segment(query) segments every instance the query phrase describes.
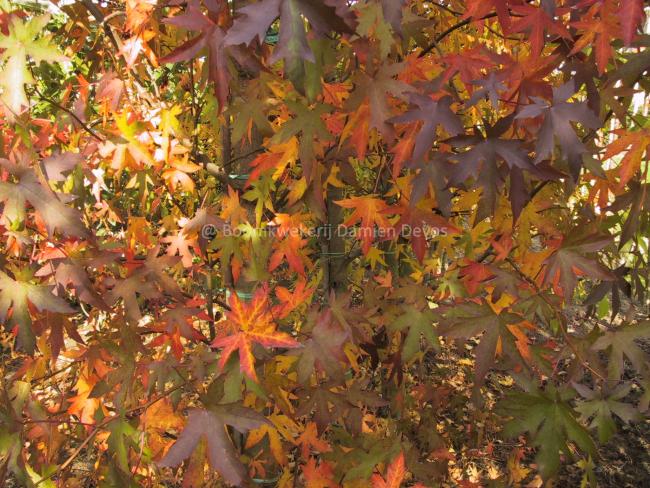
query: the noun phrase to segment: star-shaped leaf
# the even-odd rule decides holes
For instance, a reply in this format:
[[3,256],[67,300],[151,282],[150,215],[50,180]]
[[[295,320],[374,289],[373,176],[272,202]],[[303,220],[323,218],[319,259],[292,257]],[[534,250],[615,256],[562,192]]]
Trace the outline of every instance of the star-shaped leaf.
[[18,114],[28,103],[25,92],[24,84],[33,84],[34,81],[27,66],[28,58],[38,64],[42,61],[53,62],[62,62],[68,59],[59,53],[56,46],[52,44],[49,34],[42,35],[46,31],[45,27],[51,19],[49,15],[39,16],[26,20],[16,15],[10,18],[7,36],[0,32],[0,47],[3,51],[0,55],[0,61],[6,62],[0,70],[0,87],[2,91],[0,98],[12,114]]
[[0,322],[16,329],[19,345],[30,353],[34,350],[35,340],[29,308],[30,303],[36,310],[62,313],[70,313],[74,311],[63,299],[52,294],[52,287],[48,286],[32,284],[26,280],[14,279],[0,270]]
[[267,348],[275,347],[286,348],[294,348],[302,346],[286,333],[277,331],[268,303],[268,290],[263,287],[256,291],[250,303],[243,302],[235,292],[231,294],[229,300],[230,310],[225,312],[226,320],[221,323],[222,329],[218,337],[213,341],[212,347],[223,348],[219,362],[219,367],[223,368],[233,352],[238,351],[240,364],[240,370],[250,378],[257,382],[254,358],[252,348],[255,343]]
[[240,432],[244,433],[268,423],[267,419],[255,411],[236,404],[225,404],[214,407],[209,410],[197,409],[190,409],[185,428],[165,456],[158,464],[163,467],[175,467],[190,456],[203,437],[207,442],[207,455],[212,467],[222,475],[225,481],[234,486],[245,486],[249,481],[248,473],[232,443],[226,430],[226,426],[230,425]]

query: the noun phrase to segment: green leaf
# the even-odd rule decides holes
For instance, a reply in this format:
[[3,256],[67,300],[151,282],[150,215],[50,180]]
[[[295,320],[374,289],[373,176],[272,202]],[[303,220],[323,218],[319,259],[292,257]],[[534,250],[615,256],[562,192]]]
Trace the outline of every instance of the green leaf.
[[402,351],[403,359],[407,362],[414,358],[416,354],[420,351],[420,339],[423,335],[428,344],[435,349],[439,349],[439,341],[433,324],[435,319],[435,314],[431,309],[418,310],[412,306],[408,306],[406,312],[400,316],[390,325],[390,329],[400,331],[408,328],[408,333],[402,345]]
[[556,473],[560,465],[560,452],[571,455],[568,442],[574,442],[583,451],[592,456],[596,456],[596,447],[587,430],[576,420],[573,410],[566,401],[568,398],[566,392],[561,392],[551,385],[545,391],[534,389],[529,393],[521,392],[515,392],[508,395],[500,405],[501,413],[507,416],[513,417],[505,426],[504,430],[507,436],[512,436],[527,432],[531,435],[534,446],[539,449],[536,458],[542,478],[547,479]]
[[592,418],[589,428],[597,428],[598,435],[600,443],[605,443],[610,440],[612,436],[616,431],[616,425],[613,419],[613,415],[616,415],[627,423],[638,419],[639,413],[633,405],[619,401],[629,393],[632,387],[631,383],[623,383],[610,392],[606,390],[592,390],[586,386],[574,383],[573,385],[577,392],[587,400],[576,405],[576,410],[581,413],[582,419],[586,421]]
[[30,353],[35,349],[35,337],[31,327],[32,322],[28,307],[29,303],[40,311],[46,310],[51,312],[68,313],[74,312],[65,300],[52,294],[50,286],[35,285],[25,281],[13,279],[0,270],[0,322],[5,323],[11,328],[17,327],[19,345]]
[[[49,34],[41,35],[49,21],[49,15],[41,15],[25,21],[17,16],[12,16],[8,28],[8,35],[0,35],[0,49],[5,49],[0,56],[0,60],[5,62],[4,66],[0,71],[0,87],[2,91],[0,99],[7,107],[11,113],[16,114],[20,113],[23,107],[28,106],[24,85],[35,83],[27,67],[28,57],[36,63],[43,61],[52,62],[62,62],[68,59],[59,53],[55,45],[51,44],[51,40]],[[41,38],[36,39],[40,34]]]
[[644,321],[637,324],[631,324],[620,327],[612,331],[605,332],[604,335],[596,340],[592,347],[595,351],[609,349],[610,355],[608,366],[608,375],[610,379],[617,380],[621,377],[624,367],[624,356],[628,359],[634,368],[639,372],[646,370],[647,366],[648,356],[635,342],[635,340],[650,337],[650,321]]

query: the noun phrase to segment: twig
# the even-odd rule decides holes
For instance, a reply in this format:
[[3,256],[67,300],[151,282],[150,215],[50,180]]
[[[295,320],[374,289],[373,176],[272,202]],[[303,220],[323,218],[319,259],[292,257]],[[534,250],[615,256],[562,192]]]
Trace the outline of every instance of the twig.
[[580,363],[597,377],[605,382],[606,378],[587,363],[573,343],[571,338],[568,333],[565,322],[565,318],[548,299],[542,292],[536,282],[523,273],[519,267],[510,257],[506,257],[506,261],[508,262],[521,278],[533,287],[539,297],[549,306],[559,323],[559,326],[563,336],[568,345]]
[[100,142],[104,142],[106,140],[98,134],[86,124],[71,110],[51,99],[42,94],[35,86],[34,88],[34,93],[38,96],[40,100],[44,101],[65,112],[73,118],[80,126],[83,130]]
[[[88,436],[59,467],[56,471],[40,479],[35,485],[36,486],[60,474],[68,468],[85,448],[103,428],[111,422],[123,417],[119,415],[105,418],[103,421],[98,424]],[[187,384],[185,381],[141,405],[129,409],[124,412],[126,414],[147,408],[179,389]]]
[[417,57],[422,57],[427,54],[434,49],[435,49],[439,42],[443,40],[446,36],[450,34],[456,30],[470,23],[474,20],[484,20],[498,16],[496,12],[494,12],[484,16],[479,19],[475,19],[469,18],[459,22],[453,25],[441,33],[437,35],[434,39]]

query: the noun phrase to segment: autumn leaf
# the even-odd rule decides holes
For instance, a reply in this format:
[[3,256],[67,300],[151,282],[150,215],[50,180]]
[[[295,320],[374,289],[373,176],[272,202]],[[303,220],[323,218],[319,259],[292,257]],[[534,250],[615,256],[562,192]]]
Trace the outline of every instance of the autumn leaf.
[[198,1],[191,1],[185,13],[171,18],[165,19],[165,23],[194,31],[201,31],[200,35],[188,41],[160,59],[160,63],[173,63],[190,60],[197,56],[202,49],[207,48],[209,55],[209,79],[215,83],[215,91],[221,107],[225,106],[227,100],[229,88],[229,76],[227,66],[228,50],[224,42],[225,34],[221,28],[209,17],[202,14]]
[[333,451],[329,443],[319,437],[316,424],[313,422],[309,422],[305,427],[304,431],[300,435],[294,442],[301,447],[301,454],[304,459],[308,459],[311,451],[322,453]]
[[581,415],[583,420],[592,420],[588,427],[597,429],[599,440],[602,444],[608,442],[616,431],[616,424],[613,418],[614,414],[627,423],[631,422],[640,417],[639,413],[634,406],[623,402],[622,399],[628,395],[632,389],[632,385],[628,383],[623,383],[615,388],[611,391],[592,389],[584,385],[573,383],[573,386],[585,400],[577,405],[576,409]]
[[601,126],[598,118],[589,108],[585,102],[567,102],[575,94],[574,82],[570,81],[559,87],[553,89],[553,100],[552,105],[541,99],[535,98],[535,103],[523,107],[516,116],[517,119],[526,119],[544,115],[543,123],[539,131],[536,147],[536,162],[542,161],[552,155],[554,146],[554,139],[556,136],[565,156],[572,175],[577,180],[582,164],[581,156],[585,151],[584,144],[580,141],[571,125],[571,121],[578,122],[587,128],[596,129]]
[[410,94],[410,103],[418,107],[402,115],[391,118],[390,122],[394,124],[421,121],[423,123],[417,135],[412,157],[413,161],[427,160],[426,156],[436,139],[437,129],[441,125],[450,136],[455,136],[463,132],[463,127],[459,120],[450,107],[452,101],[451,97],[443,97],[436,101],[428,96],[417,94]]
[[305,0],[262,0],[259,4],[243,6],[237,11],[238,15],[225,38],[226,45],[249,44],[256,38],[262,42],[271,23],[279,16],[281,25],[278,44],[270,60],[271,64],[283,58],[285,72],[299,89],[303,88],[305,69],[303,60],[315,62],[314,54],[307,41],[303,17],[309,20],[314,33],[321,37],[331,31],[343,33],[353,33],[354,17],[345,2],[341,0],[328,0],[316,3]]
[[336,201],[335,203],[344,208],[353,209],[353,212],[343,224],[344,227],[349,227],[357,223],[361,223],[358,232],[358,238],[361,242],[361,248],[364,254],[368,254],[371,246],[375,239],[376,232],[375,225],[380,236],[382,234],[388,235],[391,231],[392,227],[386,216],[392,209],[382,200],[371,196],[362,196]]
[[333,467],[328,461],[322,461],[317,465],[315,458],[310,457],[308,461],[302,468],[302,473],[306,483],[305,486],[309,488],[336,488],[340,486],[335,480]]
[[633,132],[628,132],[621,129],[613,131],[618,137],[607,145],[603,158],[610,159],[619,154],[625,151],[625,154],[621,160],[618,172],[620,178],[619,183],[620,188],[624,187],[633,177],[639,170],[642,162],[650,149],[650,129],[644,129]]
[[52,294],[52,287],[33,284],[28,281],[27,273],[22,273],[14,279],[0,270],[0,321],[13,329],[17,336],[19,345],[29,353],[33,352],[35,344],[35,337],[32,328],[32,323],[29,305],[33,306],[36,310],[63,313],[72,313],[73,309],[63,299]]
[[257,375],[255,371],[255,361],[252,349],[254,343],[266,347],[292,348],[301,347],[299,343],[286,333],[277,331],[268,303],[268,290],[260,287],[250,303],[245,303],[234,293],[230,294],[229,305],[231,309],[225,312],[226,321],[222,322],[219,336],[212,343],[212,347],[223,348],[218,365],[222,370],[233,352],[238,351],[241,371],[253,380],[257,382]]
[[467,339],[482,333],[479,344],[475,350],[476,359],[475,368],[475,386],[482,385],[488,372],[495,363],[498,349],[512,353],[515,349],[514,340],[522,340],[517,335],[518,330],[509,329],[508,325],[522,323],[522,317],[513,313],[507,312],[497,313],[486,303],[479,304],[468,302],[452,308],[445,313],[437,331],[441,336],[453,339]]
[[68,59],[59,53],[48,32],[44,35],[45,26],[50,22],[50,15],[37,16],[25,21],[17,15],[11,17],[8,27],[8,33],[0,33],[0,47],[3,51],[0,55],[0,60],[5,63],[0,72],[0,87],[2,91],[0,99],[9,110],[10,114],[15,115],[19,114],[23,107],[28,107],[28,102],[25,92],[25,84],[35,84],[34,80],[27,65],[29,59],[38,64],[43,61],[52,62],[62,62]]
[[623,39],[626,45],[630,45],[636,36],[637,28],[642,25],[645,18],[644,4],[643,0],[621,0],[618,14],[620,18]]
[[512,7],[512,11],[521,17],[511,23],[511,32],[516,33],[525,31],[529,32],[532,56],[537,57],[542,53],[543,46],[545,45],[545,31],[561,38],[570,39],[570,35],[566,28],[551,16],[547,12],[542,6],[524,5],[516,5]]
[[402,353],[404,361],[408,362],[412,360],[421,349],[421,336],[423,337],[428,347],[438,350],[440,346],[434,324],[436,317],[435,313],[431,309],[418,310],[411,305],[405,307],[405,312],[397,317],[395,321],[388,327],[392,330],[401,331],[408,329],[407,333],[402,344]]
[[399,488],[406,474],[404,456],[403,452],[400,453],[391,463],[387,468],[385,478],[383,478],[378,474],[374,474],[371,479],[372,484],[372,488]]
[[67,235],[85,237],[87,233],[82,223],[80,213],[75,209],[63,203],[51,189],[39,180],[33,170],[27,166],[11,163],[5,159],[0,159],[0,166],[15,177],[15,184],[0,180],[0,201],[4,201],[5,205],[3,218],[8,220],[10,224],[20,224],[24,223],[27,202],[31,204],[41,217],[50,236],[58,229]]
[[577,282],[576,270],[589,277],[609,281],[615,279],[614,275],[598,262],[584,256],[584,254],[599,250],[611,242],[610,237],[594,236],[589,236],[576,240],[567,239],[546,261],[548,267],[545,276],[545,283],[559,283],[566,299],[570,301]]
[[250,409],[234,404],[218,405],[208,410],[194,408],[189,411],[187,423],[181,434],[164,457],[158,464],[163,467],[175,467],[190,456],[201,439],[205,438],[207,442],[207,455],[212,467],[218,471],[229,484],[237,486],[241,486],[249,480],[247,472],[226,431],[228,424],[244,434],[249,430],[258,428],[269,422],[262,415]]
[[[574,54],[580,51],[586,47],[593,47],[598,71],[601,75],[606,71],[608,63],[613,54],[612,40],[616,38],[620,29],[617,16],[614,10],[615,6],[614,2],[608,1],[597,3],[591,6],[587,13],[578,21],[572,22],[572,26],[583,31],[581,37],[575,44],[570,54]],[[636,24],[632,30],[636,31]]]

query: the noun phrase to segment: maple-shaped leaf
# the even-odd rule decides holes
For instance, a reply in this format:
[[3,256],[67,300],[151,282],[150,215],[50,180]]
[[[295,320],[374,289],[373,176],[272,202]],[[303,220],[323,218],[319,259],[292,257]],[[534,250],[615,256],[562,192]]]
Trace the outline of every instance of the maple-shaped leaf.
[[464,132],[463,126],[459,118],[450,108],[452,101],[451,97],[445,96],[438,100],[434,100],[429,96],[413,93],[411,93],[409,99],[411,103],[417,107],[409,111],[402,115],[391,118],[389,122],[394,123],[405,123],[421,121],[422,125],[417,135],[412,157],[413,161],[427,160],[426,156],[431,148],[436,138],[437,127],[442,126],[450,136],[456,136]]
[[[510,125],[514,117],[510,116],[500,120],[493,126],[486,124],[484,136],[477,131],[476,135],[453,138],[451,142],[452,146],[458,149],[459,153],[450,158],[458,162],[454,165],[448,167],[449,173],[449,184],[457,186],[463,183],[467,178],[472,177],[474,181],[473,187],[482,189],[477,216],[477,221],[481,221],[496,210],[497,202],[497,193],[506,175],[511,174],[511,184],[513,171],[519,175],[523,169],[541,178],[549,176],[532,163],[520,141],[500,138]],[[513,211],[515,218],[519,215],[522,205],[513,205]],[[514,191],[510,191],[511,198],[519,195]],[[507,169],[497,163],[501,161],[506,164]]]
[[272,171],[272,177],[275,181],[281,177],[288,165],[293,164],[298,157],[300,149],[299,143],[297,137],[290,137],[286,142],[275,145],[270,145],[268,151],[259,155],[249,163],[249,167],[253,168],[248,177],[249,182],[257,179],[261,173],[268,171]]
[[[73,288],[77,299],[101,310],[109,310],[102,297],[98,294],[94,287],[84,266],[91,266],[96,263],[91,259],[86,262],[82,260],[69,259],[61,262],[56,266],[56,270],[54,276],[57,283],[65,288],[70,284]],[[50,265],[43,269],[51,268]]]
[[588,316],[592,316],[596,310],[596,306],[606,295],[611,294],[611,316],[613,321],[621,310],[621,295],[625,295],[628,299],[632,299],[632,287],[626,278],[631,270],[626,266],[622,265],[612,271],[617,279],[610,281],[604,281],[592,288],[584,303],[588,308],[587,312]]
[[428,210],[424,210],[418,207],[411,205],[402,205],[394,209],[395,213],[400,215],[399,221],[394,225],[397,232],[407,239],[411,240],[411,245],[418,260],[422,263],[428,246],[427,241],[430,237],[432,239],[442,234],[455,234],[459,232],[458,228],[442,217]]
[[10,114],[19,114],[23,107],[29,106],[25,91],[25,84],[33,84],[34,80],[27,65],[29,58],[37,64],[42,61],[53,62],[62,62],[68,59],[64,56],[59,54],[56,45],[51,43],[51,39],[45,28],[50,19],[49,15],[36,16],[26,21],[17,15],[13,15],[9,21],[7,34],[0,33],[0,61],[4,61],[4,65],[0,70],[0,88],[2,92],[0,99],[9,110]]
[[227,45],[249,44],[256,38],[263,41],[269,27],[276,18],[280,17],[280,29],[278,43],[270,60],[271,64],[283,58],[285,72],[299,90],[303,88],[305,73],[304,60],[315,63],[315,56],[308,43],[304,19],[308,20],[313,31],[319,38],[331,32],[344,33],[353,33],[355,22],[354,15],[344,0],[325,0],[318,2],[307,0],[263,0],[255,4],[247,5],[237,10],[238,15],[234,23],[227,33],[225,39]]
[[436,152],[430,160],[413,161],[407,166],[411,169],[418,171],[413,180],[410,198],[410,205],[415,207],[428,193],[431,188],[433,191],[437,209],[445,216],[449,216],[451,211],[452,199],[452,195],[448,183],[448,178],[451,153]]
[[642,224],[640,217],[646,209],[650,209],[650,184],[644,183],[643,185],[631,180],[628,182],[629,190],[623,194],[618,196],[615,202],[606,208],[607,211],[611,211],[618,212],[622,210],[626,210],[627,216],[624,223],[619,243],[619,249],[623,247],[628,241],[632,239]]
[[203,15],[200,9],[200,4],[197,0],[193,0],[189,4],[185,13],[171,18],[164,19],[163,22],[193,31],[201,31],[200,35],[188,41],[160,59],[160,63],[174,63],[182,61],[187,61],[197,56],[202,49],[207,48],[208,52],[208,76],[215,86],[215,92],[221,108],[225,106],[229,90],[229,74],[227,64],[228,53],[224,44],[225,33],[210,17]]
[[619,24],[615,9],[614,2],[606,1],[594,3],[587,12],[581,15],[580,20],[571,23],[572,27],[581,30],[581,36],[575,43],[569,55],[579,52],[586,47],[592,48],[595,53],[596,65],[598,69],[598,73],[602,75],[606,71],[608,63],[613,54],[613,49],[612,44],[613,40],[619,37]]
[[81,214],[75,209],[64,204],[46,184],[39,181],[33,169],[21,164],[14,164],[5,159],[0,159],[0,166],[9,172],[15,179],[15,183],[0,180],[0,201],[4,201],[3,218],[10,223],[22,223],[25,217],[26,203],[31,204],[45,224],[49,234],[53,235],[57,229],[67,235],[79,237],[84,237],[87,233],[81,221]]
[[67,411],[69,414],[77,416],[81,422],[88,424],[95,424],[95,413],[99,408],[106,416],[108,413],[106,407],[102,404],[101,399],[91,395],[94,389],[101,379],[97,374],[92,373],[88,373],[82,370],[81,374],[77,377],[77,381],[72,389],[76,394],[69,397],[67,400],[69,404]]
[[84,344],[84,340],[80,335],[75,324],[71,321],[72,316],[62,314],[55,312],[46,312],[39,318],[35,320],[34,327],[38,336],[44,330],[50,329],[50,333],[48,338],[52,356],[53,359],[57,359],[61,351],[66,349],[66,345],[63,332],[65,331],[68,337],[80,344]]
[[165,272],[180,260],[173,256],[158,256],[159,248],[155,247],[149,252],[145,261],[136,263],[135,268],[128,277],[115,281],[113,287],[108,294],[108,303],[114,303],[121,298],[127,319],[135,323],[142,318],[138,297],[140,296],[145,299],[155,299],[160,297],[163,293],[181,302],[184,297],[176,281]]
[[298,438],[295,439],[295,444],[301,446],[301,454],[304,459],[308,458],[311,450],[322,453],[331,451],[332,449],[328,442],[319,437],[316,424],[313,422],[308,422],[303,431]]
[[381,5],[385,21],[389,23],[395,33],[402,33],[402,26],[403,8],[407,3],[408,0],[381,0]]
[[479,344],[475,350],[476,361],[475,368],[475,386],[480,387],[483,383],[486,375],[495,362],[498,345],[502,344],[499,348],[511,353],[515,351],[514,339],[517,339],[514,331],[507,326],[522,322],[521,316],[505,311],[498,315],[489,304],[485,303],[480,304],[469,302],[458,305],[445,312],[438,328],[438,333],[442,336],[454,339],[468,339],[482,333]]
[[536,162],[542,161],[553,154],[554,139],[556,136],[563,152],[562,156],[567,160],[572,176],[577,180],[582,164],[582,155],[585,151],[585,147],[576,134],[570,122],[577,122],[590,129],[598,129],[601,124],[599,119],[589,108],[586,102],[567,102],[575,93],[574,83],[572,80],[557,88],[553,88],[553,100],[550,104],[546,101],[537,97],[531,97],[536,103],[522,107],[516,117],[518,119],[534,118],[543,115],[544,119],[538,134],[538,140],[536,146]]
[[402,136],[398,138],[396,144],[390,149],[393,154],[392,165],[392,176],[395,180],[399,175],[405,163],[410,160],[415,144],[417,133],[417,125],[412,123]]
[[307,463],[302,468],[302,474],[306,483],[305,484],[305,488],[337,488],[340,486],[336,481],[336,479],[333,465],[330,462],[323,460],[317,465],[316,458],[310,457]]
[[356,110],[365,103],[369,103],[370,113],[370,128],[376,129],[389,140],[394,138],[393,129],[389,123],[389,118],[391,117],[390,98],[385,95],[389,94],[399,99],[404,99],[407,93],[413,90],[411,86],[397,79],[396,76],[404,70],[404,63],[392,63],[385,62],[374,72],[357,72],[354,80],[355,88],[346,102],[345,108],[351,111]]
[[257,412],[237,404],[225,404],[212,407],[208,410],[194,408],[189,411],[187,423],[181,434],[164,457],[158,464],[163,467],[177,467],[183,460],[188,459],[202,438],[207,442],[207,455],[212,467],[217,470],[226,482],[234,486],[245,486],[250,480],[247,471],[230,439],[226,429],[227,425],[234,427],[237,431],[244,433],[268,423],[267,419]]
[[342,365],[348,363],[344,351],[344,344],[350,340],[350,334],[333,321],[331,309],[327,309],[318,315],[316,319],[307,321],[307,327],[314,324],[311,330],[311,337],[304,342],[304,347],[298,352],[299,356],[296,366],[299,381],[302,385],[306,383],[315,369],[326,372],[329,378],[335,379],[342,379],[343,369]]
[[611,243],[611,237],[592,235],[580,238],[574,237],[570,235],[546,261],[547,267],[545,278],[546,283],[559,284],[566,300],[570,301],[577,282],[576,269],[581,274],[597,279],[610,281],[616,279],[612,272],[596,261],[585,256],[585,254],[597,251]]
[[515,33],[519,32],[528,31],[531,47],[531,54],[535,57],[539,57],[545,44],[545,32],[552,34],[565,39],[571,39],[571,36],[565,27],[547,13],[543,6],[523,5],[517,5],[512,7],[512,11],[521,16],[515,21],[511,23],[511,32]]
[[638,26],[643,26],[643,22],[645,18],[644,4],[644,0],[621,0],[620,4],[620,8],[617,13],[619,14],[622,31],[623,39],[626,45],[630,45],[636,36]]
[[448,54],[444,56],[441,60],[447,67],[442,76],[432,81],[428,86],[435,87],[435,91],[441,89],[443,83],[450,81],[454,76],[458,74],[460,79],[466,86],[469,93],[471,93],[476,80],[482,77],[484,72],[493,68],[494,62],[491,56],[483,47],[478,46],[473,48],[464,50],[458,53]]
[[29,353],[33,352],[35,345],[35,340],[30,312],[29,305],[33,306],[36,310],[60,313],[70,313],[74,311],[63,299],[52,294],[52,286],[31,284],[28,280],[28,276],[18,276],[15,280],[0,270],[0,321],[12,329],[16,329],[19,345]]
[[200,309],[192,307],[177,307],[167,309],[150,328],[153,331],[160,332],[164,334],[155,339],[151,342],[151,346],[158,346],[165,343],[169,343],[174,354],[178,361],[182,359],[183,347],[181,341],[181,337],[192,341],[199,342],[207,341],[204,335],[192,326],[195,317],[199,317],[205,320],[210,320],[210,317],[205,313],[201,313]]
[[311,265],[310,261],[305,254],[306,250],[304,249],[308,243],[307,239],[303,239],[299,234],[291,233],[282,240],[273,242],[274,252],[269,262],[269,271],[271,272],[278,268],[286,259],[290,270],[295,272],[303,277],[306,275],[305,270],[305,264]]
[[650,129],[642,129],[632,132],[621,129],[613,131],[618,137],[609,143],[603,156],[604,159],[609,159],[623,152],[626,152],[620,163],[620,168],[617,172],[620,179],[619,185],[621,188],[625,186],[641,167],[641,162],[646,160],[650,154]]
[[597,429],[599,441],[604,444],[608,442],[616,431],[616,424],[612,416],[615,415],[627,423],[637,420],[640,416],[638,411],[633,405],[620,401],[629,394],[632,388],[632,383],[623,383],[610,391],[606,388],[593,390],[586,386],[580,384],[572,383],[576,391],[586,400],[577,404],[576,409],[582,416],[585,421],[591,419],[589,427]]
[[588,432],[576,419],[573,411],[567,402],[571,397],[571,392],[559,391],[550,384],[545,391],[533,388],[528,392],[515,392],[508,394],[502,403],[500,410],[507,416],[514,418],[505,425],[505,435],[513,436],[523,432],[529,432],[533,440],[533,446],[538,449],[536,460],[541,476],[546,479],[557,473],[560,465],[560,451],[570,456],[571,450],[568,444],[569,440],[577,445],[580,449],[592,456],[596,456],[596,447]]
[[347,385],[346,391],[342,391],[337,387],[341,384],[336,381],[330,381],[305,388],[300,400],[300,405],[296,412],[297,417],[308,415],[313,411],[314,416],[319,432],[323,432],[329,424],[341,420],[351,431],[361,433],[362,411],[371,408],[377,408],[387,405],[386,401],[380,398],[378,394],[373,391],[367,389],[367,379]]
[[466,10],[460,20],[465,20],[470,18],[474,21],[480,21],[492,12],[496,12],[498,19],[505,34],[509,33],[511,29],[511,22],[509,8],[514,5],[520,5],[523,0],[466,0]]
[[467,106],[472,106],[478,103],[479,100],[487,98],[494,109],[497,110],[499,105],[500,93],[506,90],[507,86],[503,81],[503,77],[491,72],[487,78],[473,81],[471,84],[482,87],[473,92],[471,97],[467,102]]
[[400,488],[402,482],[406,474],[404,455],[402,451],[392,462],[391,462],[386,471],[385,478],[378,474],[374,474],[371,479],[372,484],[372,488]]
[[229,300],[230,310],[225,311],[225,321],[221,323],[222,329],[217,338],[213,341],[212,346],[218,348],[223,348],[219,362],[219,367],[223,369],[226,363],[233,352],[238,351],[240,364],[240,370],[250,378],[257,382],[254,358],[252,348],[255,343],[267,348],[275,347],[286,348],[294,348],[302,346],[288,334],[277,330],[268,301],[268,290],[263,287],[256,291],[250,303],[243,302],[235,292],[231,293]]
[[[280,129],[268,142],[273,145],[276,144],[287,143],[292,140],[293,136],[301,134],[301,140],[298,146],[298,152],[305,177],[309,183],[313,176],[313,169],[316,165],[316,155],[314,145],[314,141],[327,141],[332,138],[322,118],[322,116],[330,111],[330,107],[324,104],[316,104],[311,107],[299,102],[295,102],[287,101],[286,103],[289,108],[296,116],[290,119],[282,125]],[[292,152],[291,145],[284,146],[288,151]]]
[[43,160],[42,162],[48,181],[60,182],[65,181],[66,177],[65,173],[68,173],[84,160],[82,154],[67,152],[53,155]]
[[635,341],[640,339],[644,339],[650,337],[650,321],[644,321],[637,324],[630,324],[621,326],[605,332],[602,336],[597,339],[591,347],[595,350],[609,350],[610,352],[608,363],[608,375],[611,380],[619,380],[624,370],[624,356],[628,359],[637,372],[643,372],[648,370],[648,356],[639,346]]
[[344,208],[353,209],[353,213],[348,218],[342,225],[347,228],[357,223],[361,223],[357,233],[357,237],[361,242],[361,248],[364,254],[367,255],[374,240],[376,234],[389,236],[392,226],[386,216],[392,209],[382,200],[369,195],[335,201],[336,204]]
[[107,157],[112,154],[111,163],[111,168],[118,173],[127,168],[132,168],[137,170],[141,170],[148,166],[153,166],[155,162],[148,145],[143,140],[142,133],[146,134],[145,124],[137,119],[130,118],[126,112],[115,115],[115,123],[117,136],[114,141],[107,141],[102,144],[99,152],[102,157]]
[[295,286],[293,292],[282,286],[276,287],[275,292],[276,296],[281,303],[281,304],[273,308],[273,313],[279,318],[285,318],[292,312],[304,304],[308,304],[316,288],[307,286],[306,280],[300,280]]
[[402,345],[402,356],[404,361],[408,362],[414,358],[417,353],[421,351],[421,338],[423,336],[428,346],[438,350],[440,346],[434,324],[437,315],[430,309],[419,310],[412,305],[407,305],[405,309],[404,313],[398,316],[389,326],[390,330],[402,331],[408,328],[408,331]]

